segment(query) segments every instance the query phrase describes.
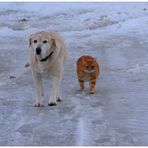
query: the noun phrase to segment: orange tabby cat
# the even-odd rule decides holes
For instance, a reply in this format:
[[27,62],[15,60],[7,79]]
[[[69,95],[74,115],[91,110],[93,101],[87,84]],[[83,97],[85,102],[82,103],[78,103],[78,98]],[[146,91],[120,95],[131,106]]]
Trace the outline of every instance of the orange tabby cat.
[[89,93],[92,94],[94,93],[95,89],[96,81],[100,72],[98,63],[97,63],[96,59],[91,56],[87,55],[84,55],[80,57],[77,61],[77,74],[78,80],[80,84],[80,88],[83,92],[84,90],[84,83],[85,81],[89,81],[90,88]]

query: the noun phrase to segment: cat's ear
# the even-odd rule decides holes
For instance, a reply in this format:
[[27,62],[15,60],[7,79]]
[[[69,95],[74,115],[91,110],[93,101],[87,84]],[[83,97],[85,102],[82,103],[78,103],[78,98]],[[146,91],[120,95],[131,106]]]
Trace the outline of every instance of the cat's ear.
[[97,61],[97,59],[98,58],[94,57],[94,61]]
[[82,63],[85,64],[86,63],[83,57],[82,59]]

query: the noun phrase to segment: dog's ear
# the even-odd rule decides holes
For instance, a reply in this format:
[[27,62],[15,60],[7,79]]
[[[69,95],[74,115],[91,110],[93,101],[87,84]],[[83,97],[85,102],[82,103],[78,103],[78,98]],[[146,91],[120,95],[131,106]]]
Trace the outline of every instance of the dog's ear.
[[56,42],[55,39],[51,39],[51,49],[54,50],[55,50],[56,46]]
[[29,38],[29,48],[31,45],[31,38]]
[[50,33],[51,37],[51,47],[54,51],[56,48],[56,52],[59,48],[60,50],[60,45],[58,37],[56,33],[54,32],[52,32]]
[[29,48],[31,46],[31,42],[33,37],[33,34],[31,34],[29,38]]

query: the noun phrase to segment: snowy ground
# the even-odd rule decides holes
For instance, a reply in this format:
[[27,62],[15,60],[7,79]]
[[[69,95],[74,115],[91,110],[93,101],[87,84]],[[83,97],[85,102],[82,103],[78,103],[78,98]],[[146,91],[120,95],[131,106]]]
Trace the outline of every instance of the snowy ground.
[[[148,145],[148,65],[148,3],[35,3],[0,3],[0,145],[37,145],[76,146],[81,145],[88,146],[121,145]],[[65,72],[61,87],[63,102],[54,107],[48,107],[47,103],[49,95],[47,90],[50,86],[50,81],[46,82],[44,80],[46,93],[44,103],[47,105],[43,108],[37,108],[33,107],[35,96],[31,72],[29,68],[24,67],[27,61],[28,51],[28,39],[30,34],[39,30],[55,31],[59,32],[65,40],[68,48],[69,55],[69,59],[65,67]],[[75,68],[76,61],[82,54],[89,54],[97,58],[101,68],[101,74],[97,82],[96,93],[91,96],[88,93],[88,85],[85,94],[79,93],[79,85],[76,77]]]

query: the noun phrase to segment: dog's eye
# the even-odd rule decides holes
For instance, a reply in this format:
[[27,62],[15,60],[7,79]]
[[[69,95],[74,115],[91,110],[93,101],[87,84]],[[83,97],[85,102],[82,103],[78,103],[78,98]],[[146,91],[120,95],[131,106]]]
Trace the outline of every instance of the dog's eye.
[[47,43],[47,40],[44,40],[43,43]]
[[37,43],[37,40],[34,40],[34,43]]

